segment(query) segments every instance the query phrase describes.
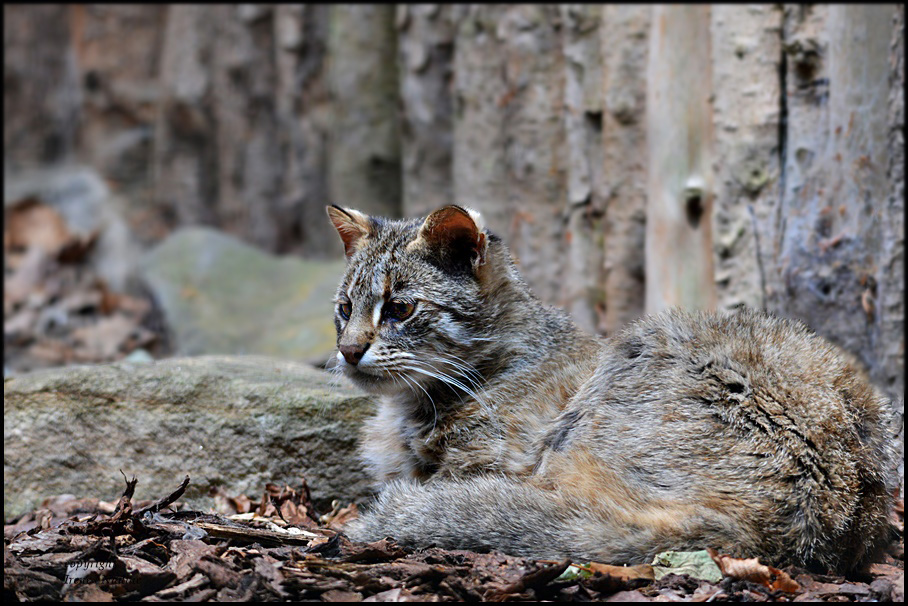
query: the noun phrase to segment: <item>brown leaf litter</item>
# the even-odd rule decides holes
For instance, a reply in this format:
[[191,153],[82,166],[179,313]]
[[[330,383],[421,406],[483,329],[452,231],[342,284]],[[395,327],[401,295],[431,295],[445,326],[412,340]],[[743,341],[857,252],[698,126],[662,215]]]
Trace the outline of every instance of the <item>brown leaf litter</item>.
[[305,480],[297,487],[267,484],[260,499],[228,495],[222,490],[211,491],[217,505],[214,514],[188,510],[178,501],[190,482],[188,477],[170,494],[155,501],[134,501],[137,479],[126,480],[126,490],[117,502],[61,496],[45,500],[39,508],[4,526],[4,590],[6,598],[24,601],[47,600],[84,601],[346,601],[754,601],[898,601],[904,597],[904,561],[892,556],[849,578],[811,573],[791,566],[781,571],[751,559],[739,559],[709,551],[725,577],[718,584],[672,572],[656,580],[651,565],[617,566],[595,562],[539,561],[500,554],[431,548],[420,550],[405,549],[390,538],[370,543],[352,543],[338,528],[357,515],[356,505],[334,504],[333,511],[320,517],[313,507]]
[[27,198],[4,208],[4,363],[7,369],[16,372],[75,363],[99,363],[119,360],[138,348],[144,348],[159,356],[165,354],[167,345],[163,328],[150,299],[114,292],[93,272],[88,261],[99,235],[97,231],[86,235],[72,234],[59,212],[35,198]]

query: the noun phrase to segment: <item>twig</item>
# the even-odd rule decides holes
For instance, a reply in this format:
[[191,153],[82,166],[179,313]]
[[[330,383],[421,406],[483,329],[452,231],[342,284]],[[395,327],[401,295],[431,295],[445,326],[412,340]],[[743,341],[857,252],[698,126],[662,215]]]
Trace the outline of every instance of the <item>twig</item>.
[[177,489],[172,494],[157,501],[150,505],[135,512],[135,515],[141,518],[147,512],[155,513],[169,506],[182,496],[186,489],[190,481],[190,477],[187,475]]

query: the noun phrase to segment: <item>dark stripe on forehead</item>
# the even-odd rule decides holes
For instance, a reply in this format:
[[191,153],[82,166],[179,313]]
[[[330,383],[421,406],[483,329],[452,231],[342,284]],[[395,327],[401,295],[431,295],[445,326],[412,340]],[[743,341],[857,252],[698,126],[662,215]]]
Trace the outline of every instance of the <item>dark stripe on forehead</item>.
[[351,294],[358,290],[358,286],[360,282],[360,277],[364,270],[364,264],[359,264],[353,271],[347,284],[347,290],[348,294]]
[[371,268],[371,293],[383,293],[385,289],[386,276],[389,274],[392,255],[390,251],[382,254]]
[[375,232],[369,239],[365,248],[358,252],[354,258],[355,266],[352,270],[347,286],[348,292],[352,295],[383,295],[387,299],[397,288],[392,283],[393,278],[391,270],[398,264],[398,258],[407,245],[417,236],[421,220],[382,220],[373,225]]

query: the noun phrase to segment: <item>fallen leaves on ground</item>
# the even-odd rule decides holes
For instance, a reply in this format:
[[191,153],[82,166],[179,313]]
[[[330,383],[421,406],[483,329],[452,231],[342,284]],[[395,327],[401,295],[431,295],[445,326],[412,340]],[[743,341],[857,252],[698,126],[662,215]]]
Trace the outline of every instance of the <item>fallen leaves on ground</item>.
[[[63,495],[43,501],[40,508],[4,525],[4,587],[7,597],[23,600],[160,601],[565,601],[887,601],[904,597],[903,562],[889,556],[853,579],[814,574],[792,567],[779,571],[751,559],[738,559],[705,551],[659,553],[653,565],[617,566],[596,562],[540,561],[506,555],[434,548],[413,551],[388,538],[370,543],[353,543],[339,530],[339,520],[356,517],[356,505],[334,504],[332,512],[320,517],[312,507],[305,481],[294,487],[268,484],[260,500],[214,490],[217,513],[189,511],[178,502],[189,482],[188,477],[170,494],[153,501],[134,501],[135,477],[118,500]],[[700,578],[706,562],[720,570],[721,581]],[[691,565],[695,575],[680,572]]]
[[52,207],[35,198],[27,198],[4,208],[4,362],[6,370],[16,372],[75,363],[99,363],[119,360],[138,348],[155,350],[158,355],[166,354],[163,327],[155,320],[153,307],[149,299],[112,292],[94,272],[88,261],[99,235],[95,232],[81,235],[70,231],[61,215]]
[[787,592],[796,592],[801,588],[786,572],[760,563],[758,558],[750,558],[744,559],[736,558],[726,555],[720,555],[713,549],[707,549],[707,551],[720,570],[723,576],[757,583],[772,590],[779,590]]
[[695,578],[717,583],[722,579],[722,573],[720,569],[706,550],[688,552],[668,551],[657,554],[653,562],[654,575],[657,580],[669,574],[685,574]]

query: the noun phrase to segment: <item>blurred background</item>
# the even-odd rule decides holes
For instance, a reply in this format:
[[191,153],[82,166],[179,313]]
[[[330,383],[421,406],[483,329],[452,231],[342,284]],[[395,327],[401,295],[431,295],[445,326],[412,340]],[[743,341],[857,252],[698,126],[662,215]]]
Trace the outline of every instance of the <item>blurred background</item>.
[[862,359],[878,384],[899,402],[904,394],[904,5],[603,6],[583,5],[73,5],[4,5],[4,376],[42,367],[211,353],[261,353],[317,362],[328,358],[334,346],[331,299],[342,269],[342,247],[323,210],[332,203],[386,216],[418,216],[449,202],[474,207],[510,246],[525,277],[543,300],[567,308],[583,328],[606,335],[645,313],[673,305],[726,309],[747,305],[800,319]]

